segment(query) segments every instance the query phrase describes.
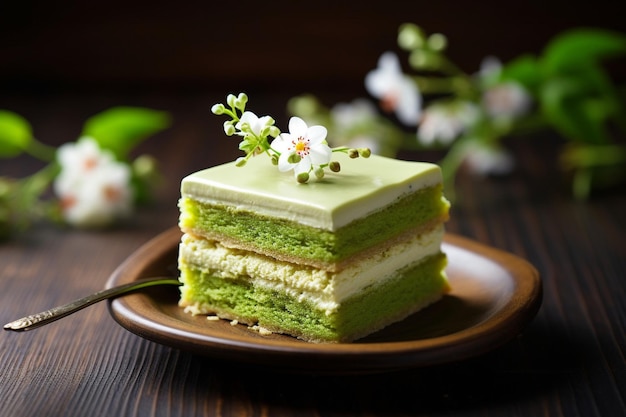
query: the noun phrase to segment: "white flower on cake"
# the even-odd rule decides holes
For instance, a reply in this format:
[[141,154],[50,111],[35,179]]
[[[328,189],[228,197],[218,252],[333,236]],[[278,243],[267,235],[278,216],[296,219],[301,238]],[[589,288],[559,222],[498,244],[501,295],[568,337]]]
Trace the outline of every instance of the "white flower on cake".
[[[258,117],[255,113],[245,110],[248,98],[243,92],[236,96],[230,93],[227,97],[227,106],[219,103],[212,106],[211,111],[217,115],[225,115],[231,118],[224,123],[224,131],[229,136],[243,136],[238,148],[247,154],[237,159],[236,166],[244,166],[249,158],[264,153],[268,155],[281,172],[293,170],[297,181],[302,184],[308,182],[311,171],[318,178],[322,178],[326,167],[335,172],[339,172],[341,168],[337,161],[331,161],[332,153],[337,152],[347,153],[351,158],[363,157],[368,158],[372,152],[367,148],[354,148],[344,147],[330,148],[326,141],[327,129],[320,125],[309,126],[302,118],[292,117],[289,122],[289,133],[283,133],[274,125],[275,121],[269,116]],[[269,137],[275,138],[270,145]]]
[[235,128],[241,130],[239,131],[244,131],[243,135],[250,134],[245,132],[245,125],[248,125],[252,134],[257,137],[261,136],[264,129],[273,125],[274,121],[270,116],[263,116],[259,118],[256,114],[250,111],[245,111],[242,115],[239,121],[235,124]]
[[55,179],[53,187],[60,200],[63,217],[70,224],[82,227],[101,227],[106,226],[121,218],[128,216],[132,210],[131,172],[126,164],[116,161],[111,153],[100,149],[94,139],[85,137],[74,143],[70,143],[60,146],[57,158],[62,171]]
[[283,172],[293,170],[298,181],[304,180],[308,180],[308,176],[311,171],[320,169],[329,163],[331,159],[332,151],[325,141],[327,133],[327,128],[317,125],[309,127],[301,118],[296,117],[292,117],[289,122],[289,133],[283,133],[271,143],[271,147],[280,154],[278,161],[278,169]]
[[371,95],[381,100],[381,106],[384,110],[389,112],[394,111],[399,120],[403,123],[410,126],[415,126],[419,122],[421,115],[422,98],[417,86],[409,76],[405,75],[402,71],[398,57],[394,53],[386,52],[380,58],[378,62],[378,67],[367,74],[365,78],[365,84],[366,88]]

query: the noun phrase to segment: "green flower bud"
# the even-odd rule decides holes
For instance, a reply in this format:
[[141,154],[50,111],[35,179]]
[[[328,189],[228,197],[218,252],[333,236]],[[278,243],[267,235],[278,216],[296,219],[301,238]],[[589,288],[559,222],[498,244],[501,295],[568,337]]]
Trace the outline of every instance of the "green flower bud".
[[274,137],[274,138],[278,137],[281,133],[279,128],[275,126],[270,126],[269,132],[269,136]]
[[256,145],[254,142],[252,142],[246,138],[244,138],[239,144],[239,149],[243,151],[247,154],[252,153]]
[[359,151],[356,149],[349,149],[348,152],[348,156],[353,159],[358,158],[359,156]]
[[211,112],[216,115],[220,115],[224,114],[225,110],[225,106],[223,104],[219,103],[214,105],[213,105],[211,109]]
[[153,177],[157,172],[157,162],[155,158],[148,155],[141,155],[135,159],[132,163],[132,169],[135,174],[139,177],[148,179]]
[[427,44],[430,49],[434,51],[440,52],[444,51],[447,46],[447,39],[445,35],[439,33],[435,33],[428,37]]
[[297,182],[303,184],[308,182],[309,178],[309,174],[307,172],[303,172],[297,175]]
[[245,107],[247,103],[248,99],[247,95],[244,93],[240,93],[236,99],[234,103],[235,108],[239,109],[242,113],[245,109]]
[[435,52],[427,50],[415,50],[410,54],[409,58],[409,62],[412,67],[419,70],[435,70],[439,69],[440,63],[439,55]]
[[235,134],[236,130],[236,129],[232,121],[225,121],[223,127],[224,127],[224,131],[227,136],[231,136]]
[[340,172],[341,169],[340,164],[338,161],[331,161],[329,164],[329,169],[333,172]]
[[232,108],[236,108],[236,102],[237,98],[235,95],[231,94],[230,93],[227,97],[227,104]]
[[236,159],[235,164],[238,167],[242,167],[247,164],[247,159],[244,157],[240,157]]
[[317,167],[314,171],[316,178],[321,179],[323,178],[325,173],[324,174],[324,169],[320,167]]
[[277,155],[272,155],[271,158],[271,163],[275,166],[279,165],[278,164],[278,159],[279,159]]
[[297,154],[296,153],[289,155],[288,160],[288,162],[291,164],[296,164],[300,162],[301,161],[301,157]]
[[250,127],[250,124],[245,122],[241,124],[240,129],[242,132],[249,133],[250,133],[251,135],[252,131]]
[[365,158],[369,158],[371,155],[371,150],[368,148],[361,148],[358,150],[361,157]]
[[415,24],[401,24],[398,34],[397,42],[400,47],[406,50],[412,50],[424,47],[425,40],[425,36],[423,30]]

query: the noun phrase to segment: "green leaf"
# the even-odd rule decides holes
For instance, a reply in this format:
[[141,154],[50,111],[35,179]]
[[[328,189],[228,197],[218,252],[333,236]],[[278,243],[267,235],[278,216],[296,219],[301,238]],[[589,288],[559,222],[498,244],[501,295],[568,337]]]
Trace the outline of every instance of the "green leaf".
[[550,41],[544,50],[542,58],[544,68],[549,74],[553,73],[557,73],[567,69],[575,69],[582,65],[587,66],[588,64],[623,54],[626,54],[626,35],[620,33],[599,29],[585,29],[581,28],[567,31],[557,36]]
[[547,118],[559,132],[568,138],[589,143],[604,143],[608,141],[608,135],[603,124],[612,119],[620,125],[626,114],[626,109],[608,75],[601,65],[600,60],[626,53],[626,36],[605,30],[577,29],[559,35],[546,47],[541,62],[544,79],[541,96],[542,107]]
[[501,80],[508,81],[515,81],[521,84],[529,91],[535,91],[542,82],[542,70],[540,65],[535,57],[530,55],[523,55],[503,65],[501,75]]
[[21,116],[13,112],[5,110],[0,110],[0,157],[14,157],[22,153],[30,144],[32,140],[32,130],[28,121]]
[[608,110],[605,102],[589,94],[586,84],[575,77],[562,77],[549,80],[543,85],[540,94],[541,108],[547,121],[552,124],[554,128],[564,136],[572,140],[589,143],[608,143],[608,135],[604,127],[604,123],[606,119]]
[[102,148],[110,150],[120,159],[126,159],[129,153],[135,146],[148,137],[170,126],[170,115],[166,112],[136,107],[115,107],[93,116],[86,121],[81,135],[93,137]]

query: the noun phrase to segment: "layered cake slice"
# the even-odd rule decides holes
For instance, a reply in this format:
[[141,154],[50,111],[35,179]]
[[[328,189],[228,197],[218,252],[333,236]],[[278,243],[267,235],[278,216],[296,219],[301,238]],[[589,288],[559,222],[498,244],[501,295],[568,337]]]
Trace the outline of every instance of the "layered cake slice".
[[192,314],[205,314],[296,337],[311,342],[348,342],[361,338],[410,315],[441,298],[449,290],[444,271],[446,259],[440,248],[449,206],[442,192],[441,168],[433,164],[403,161],[373,155],[365,162],[352,161],[344,153],[336,157],[342,168],[341,174],[329,173],[321,179],[300,184],[261,158],[250,158],[243,169],[233,162],[194,173],[183,179],[181,186],[180,227],[184,233],[179,252],[180,279],[182,283],[180,305]]

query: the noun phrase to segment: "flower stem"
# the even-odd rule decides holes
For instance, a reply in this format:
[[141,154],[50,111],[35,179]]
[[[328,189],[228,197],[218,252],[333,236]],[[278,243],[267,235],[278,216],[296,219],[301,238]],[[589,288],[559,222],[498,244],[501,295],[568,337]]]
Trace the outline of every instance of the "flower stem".
[[29,143],[29,146],[24,150],[29,154],[34,157],[47,162],[52,162],[55,158],[56,152],[56,148],[45,144],[33,138]]
[[467,95],[471,95],[473,92],[473,88],[470,81],[468,81],[466,77],[461,76],[441,77],[427,77],[414,75],[416,76],[411,76],[418,86],[422,94],[452,94],[454,93],[460,96]]

